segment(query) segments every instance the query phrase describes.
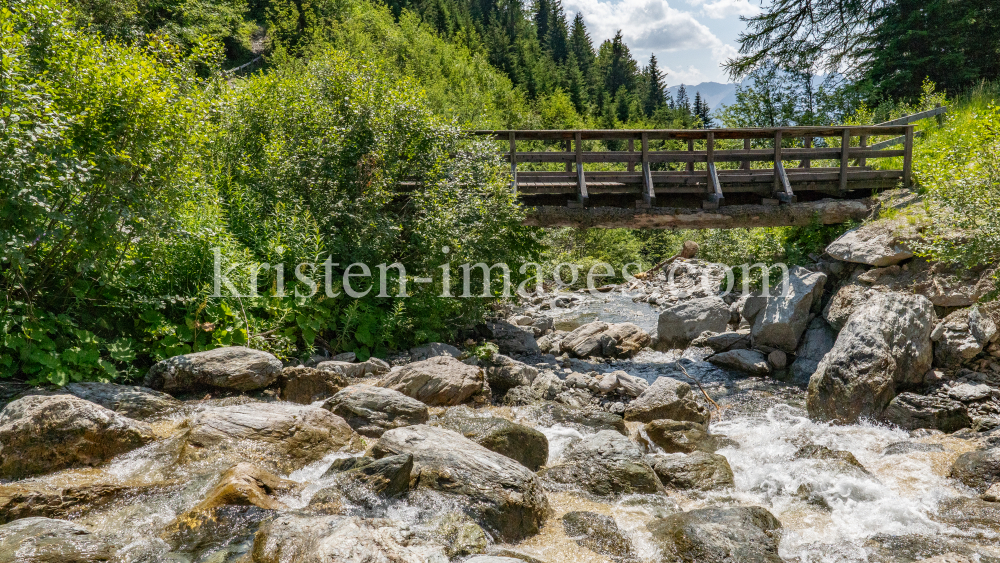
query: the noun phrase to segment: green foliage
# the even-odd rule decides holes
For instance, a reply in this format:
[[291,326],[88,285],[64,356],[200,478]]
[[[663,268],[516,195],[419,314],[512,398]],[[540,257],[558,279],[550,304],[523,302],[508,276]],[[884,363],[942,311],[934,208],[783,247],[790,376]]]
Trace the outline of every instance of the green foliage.
[[499,349],[497,345],[491,342],[486,342],[475,347],[472,354],[481,361],[486,362],[490,362],[499,353]]
[[[642,242],[635,235],[635,231],[627,229],[586,229],[561,228],[547,231],[543,240],[547,250],[544,255],[544,276],[547,281],[553,280],[556,275],[566,283],[566,287],[575,288],[587,287],[587,275],[594,267],[594,286],[623,282],[622,269],[626,264],[639,262],[640,266],[632,266],[629,271],[633,274],[643,266],[647,267],[652,265],[642,260]],[[609,277],[602,277],[607,271],[603,268],[594,266],[601,263],[610,264],[613,270]],[[558,267],[564,263],[578,266],[575,276],[569,266]],[[575,282],[569,283],[574,276]]]

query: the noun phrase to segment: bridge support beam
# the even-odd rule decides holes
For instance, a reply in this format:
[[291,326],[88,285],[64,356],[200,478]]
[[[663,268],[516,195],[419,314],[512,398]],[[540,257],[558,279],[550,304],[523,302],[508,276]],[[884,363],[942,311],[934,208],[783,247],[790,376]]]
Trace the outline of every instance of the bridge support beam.
[[823,224],[839,224],[850,220],[861,221],[870,214],[869,202],[861,200],[822,200],[814,202],[804,202],[778,206],[756,205],[735,205],[722,207],[717,210],[707,210],[691,208],[666,208],[634,209],[614,207],[570,208],[558,206],[543,206],[528,208],[524,225],[546,227],[613,228],[703,229],[790,226],[807,226],[816,218]]

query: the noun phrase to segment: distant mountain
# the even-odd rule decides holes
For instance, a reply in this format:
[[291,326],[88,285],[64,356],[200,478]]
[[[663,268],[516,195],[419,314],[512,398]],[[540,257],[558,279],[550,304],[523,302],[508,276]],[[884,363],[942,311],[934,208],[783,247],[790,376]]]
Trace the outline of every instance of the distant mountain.
[[[739,84],[733,83],[724,84],[715,82],[704,82],[696,85],[684,85],[686,89],[689,99],[693,102],[694,98],[696,92],[700,92],[702,97],[708,104],[710,109],[714,110],[722,106],[732,104],[736,102],[736,88]],[[681,85],[667,87],[667,92],[672,96],[676,96],[677,91]]]

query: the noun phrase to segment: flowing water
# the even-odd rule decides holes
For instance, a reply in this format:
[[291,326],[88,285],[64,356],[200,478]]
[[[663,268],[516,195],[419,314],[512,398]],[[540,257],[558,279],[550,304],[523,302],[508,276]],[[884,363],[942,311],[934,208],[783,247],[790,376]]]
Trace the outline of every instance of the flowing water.
[[[611,560],[581,547],[565,535],[558,517],[572,510],[589,510],[614,517],[619,527],[631,538],[639,561],[656,561],[658,554],[644,525],[650,520],[683,510],[712,506],[757,505],[768,509],[784,524],[779,554],[788,562],[817,563],[913,561],[953,550],[969,554],[977,561],[1000,561],[1000,523],[960,522],[939,518],[942,502],[976,494],[946,475],[956,456],[975,447],[973,441],[929,432],[911,433],[874,424],[835,426],[813,422],[806,415],[804,389],[765,378],[748,378],[705,363],[706,350],[692,348],[681,352],[643,352],[629,360],[593,364],[591,368],[600,371],[624,370],[652,381],[663,375],[688,380],[677,366],[682,363],[691,379],[696,396],[701,396],[699,385],[719,406],[713,409],[712,432],[726,436],[738,444],[719,450],[733,468],[736,487],[712,492],[674,492],[664,495],[633,495],[609,501],[570,491],[548,493],[553,513],[539,534],[516,545],[501,546],[551,562],[606,562]],[[234,562],[252,545],[255,516],[252,511],[202,546],[185,553],[174,552],[158,532],[204,497],[227,466],[176,464],[176,445],[171,437],[126,454],[102,469],[66,471],[36,479],[81,484],[101,472],[103,482],[156,484],[157,488],[88,514],[77,520],[110,539],[120,548],[119,561]],[[656,312],[647,305],[632,303],[625,295],[609,294],[587,301],[573,309],[549,311],[563,329],[599,318],[611,322],[632,321],[648,330],[655,329]],[[347,508],[350,513],[405,521],[416,530],[454,509],[443,496],[423,493],[406,501],[377,499]],[[488,407],[482,411],[537,427],[550,439],[550,463],[557,461],[569,445],[583,437],[588,430],[566,426],[542,426],[529,418],[528,408]],[[279,499],[292,510],[306,506],[314,494],[334,480],[322,477],[335,459],[348,454],[335,454],[285,476],[306,486],[299,492]],[[820,460],[794,457],[798,448],[811,444],[852,453],[865,469],[845,467]],[[166,436],[199,405],[158,425],[158,430]],[[641,425],[628,423],[631,434],[639,433]],[[923,444],[903,447],[899,443]]]

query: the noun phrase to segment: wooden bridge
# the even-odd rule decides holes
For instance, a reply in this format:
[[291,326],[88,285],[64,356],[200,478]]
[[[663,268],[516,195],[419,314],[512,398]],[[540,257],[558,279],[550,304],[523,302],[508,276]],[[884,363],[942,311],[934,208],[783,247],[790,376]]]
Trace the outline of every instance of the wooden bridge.
[[742,129],[643,130],[514,130],[474,131],[470,133],[510,144],[505,156],[511,165],[512,186],[530,210],[528,224],[545,225],[693,228],[808,224],[818,213],[824,224],[863,218],[869,211],[868,199],[881,190],[910,186],[915,121],[947,111],[942,107],[876,126],[793,127]]

